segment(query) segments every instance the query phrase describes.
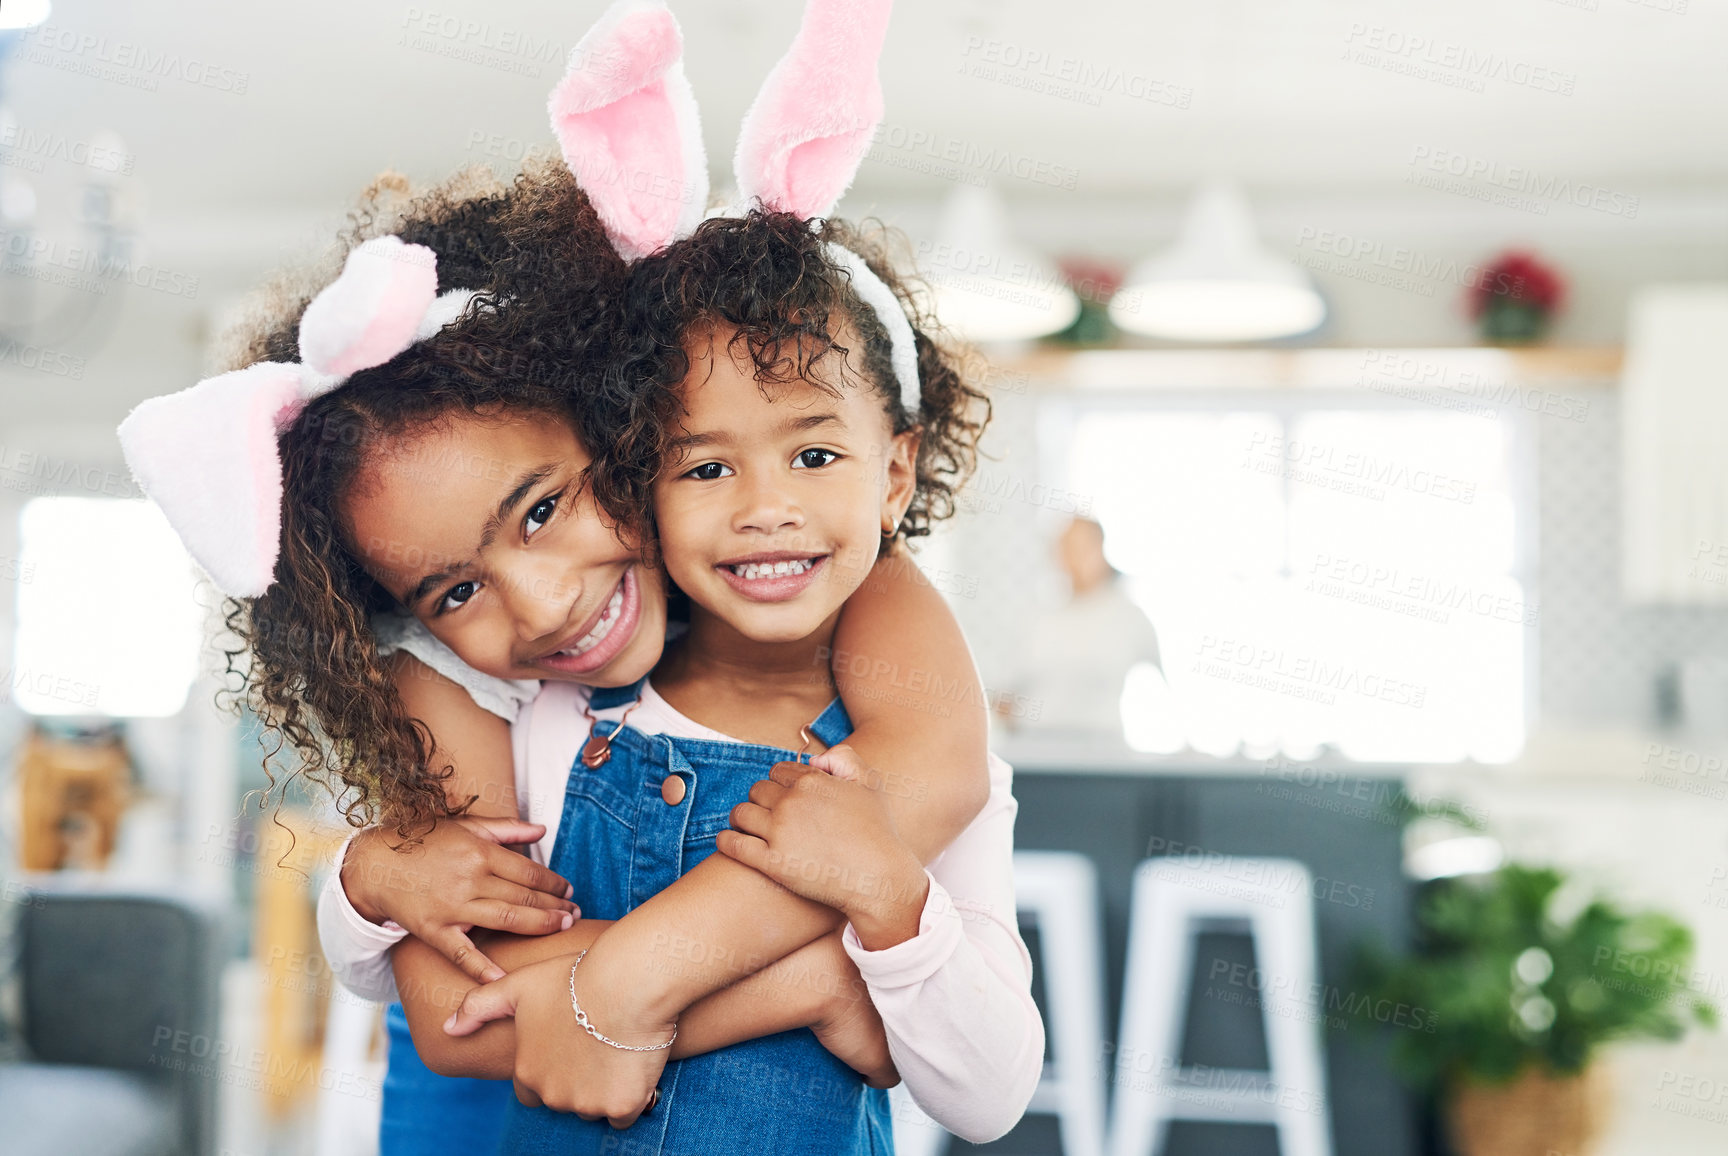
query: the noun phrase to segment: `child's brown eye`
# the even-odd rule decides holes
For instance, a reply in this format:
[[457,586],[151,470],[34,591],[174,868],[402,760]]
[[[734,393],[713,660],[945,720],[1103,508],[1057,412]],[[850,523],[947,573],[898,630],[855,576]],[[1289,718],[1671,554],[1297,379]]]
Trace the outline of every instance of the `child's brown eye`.
[[730,472],[726,466],[717,462],[709,462],[698,466],[689,471],[687,476],[697,480],[716,480],[725,476]]
[[819,449],[810,449],[801,452],[794,461],[794,468],[818,469],[830,463],[840,456],[835,452]]
[[457,584],[448,591],[440,609],[446,611],[455,609],[470,599],[476,591],[477,584],[471,581]]
[[529,512],[525,520],[525,528],[530,536],[545,524],[550,519],[558,501],[556,497],[549,497],[538,502]]

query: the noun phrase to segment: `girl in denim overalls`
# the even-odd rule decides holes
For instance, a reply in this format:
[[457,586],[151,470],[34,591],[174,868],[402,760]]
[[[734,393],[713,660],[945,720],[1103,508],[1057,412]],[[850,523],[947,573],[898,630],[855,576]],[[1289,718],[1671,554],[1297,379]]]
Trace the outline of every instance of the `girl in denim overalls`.
[[[861,468],[874,488],[869,501],[841,500],[837,517],[843,531],[803,540],[795,517],[742,535],[767,535],[771,546],[816,547],[725,552],[733,576],[703,596],[702,579],[715,577],[699,543],[666,542],[675,577],[697,603],[691,640],[675,659],[750,641],[755,623],[748,605],[740,622],[711,611],[731,592],[749,603],[773,604],[771,635],[785,636],[785,607],[805,606],[797,639],[807,653],[799,681],[818,668],[826,679],[834,612],[867,571],[883,541],[926,530],[933,509],[940,513],[953,475],[967,464],[980,425],[964,414],[976,395],[924,337],[913,335],[900,297],[865,264],[843,229],[812,234],[802,218],[811,214],[784,186],[759,180],[757,193],[772,204],[806,211],[715,223],[637,269],[643,317],[633,319],[632,332],[649,335],[645,351],[619,372],[639,377],[644,363],[664,356],[666,340],[698,339],[691,321],[726,328],[738,303],[764,297],[777,303],[766,327],[754,316],[749,347],[758,355],[746,389],[734,402],[767,399],[759,395],[761,379],[827,396],[853,412],[841,425],[856,444],[845,454],[829,448],[836,438],[797,448],[784,465],[805,475],[832,477]],[[715,849],[717,837],[730,818],[739,828],[725,850],[765,872],[773,846],[734,809],[757,805],[751,786],[790,750],[796,721],[782,718],[773,739],[753,746],[698,740],[680,754],[679,741],[664,738],[644,750],[627,736],[593,774],[573,773],[553,863],[578,885],[575,900],[587,918],[618,918],[689,871]],[[628,1134],[644,1151],[732,1150],[747,1143],[766,1143],[771,1151],[791,1148],[795,1136],[813,1152],[879,1151],[885,1135],[881,1098],[803,1031],[782,1033],[741,1046],[753,1057],[741,1068],[737,1049],[678,1062],[659,1083],[662,1106]],[[581,1152],[619,1139],[603,1124],[547,1113],[519,1113],[509,1129],[509,1147]],[[627,425],[606,449],[614,459],[638,470],[659,451],[657,425]],[[688,404],[697,385],[648,364],[654,383],[641,407],[664,415],[672,398]],[[695,278],[709,283],[698,302],[669,290],[690,290],[687,261],[714,270],[713,258],[735,248],[730,275]],[[831,742],[845,733],[844,713],[828,702],[833,684],[825,683],[816,741]],[[793,377],[772,362],[778,348],[811,341],[812,357],[801,354]],[[668,694],[704,698],[701,681],[668,676]],[[654,504],[663,524],[679,508],[676,482]],[[774,1109],[740,1095],[746,1083],[765,1081]],[[693,481],[720,483],[734,468],[719,461],[702,463],[709,474]],[[582,105],[581,82],[554,96],[555,118],[561,104]],[[723,364],[731,348],[727,340],[711,343],[709,359]],[[684,524],[714,526],[712,508],[685,517]],[[729,733],[749,733],[751,727],[715,717]],[[777,257],[760,260],[764,239],[780,245]],[[619,235],[620,251],[654,247]],[[566,155],[581,176],[580,159],[565,134]],[[577,58],[618,56],[589,45]],[[616,228],[602,196],[594,196],[603,220]],[[823,360],[827,341],[846,347]],[[604,1025],[605,1001],[590,1002]],[[784,424],[784,408],[773,407],[774,424]],[[807,1111],[783,1111],[788,1097]],[[921,367],[930,393],[921,398]]]
[[[746,122],[739,181],[750,200],[734,214],[659,234],[629,193],[582,180],[625,255],[656,253],[635,265],[614,376],[633,387],[632,414],[605,452],[635,476],[658,476],[652,493],[636,490],[641,524],[656,523],[670,578],[692,599],[691,630],[656,676],[656,688],[681,713],[752,745],[655,738],[597,726],[604,759],[570,757],[569,791],[551,864],[572,880],[585,916],[617,919],[664,893],[717,849],[773,877],[786,861],[772,822],[778,795],[761,781],[817,714],[816,741],[834,741],[851,729],[834,707],[829,665],[836,614],[888,542],[924,532],[969,464],[981,423],[971,411],[980,394],[909,320],[910,300],[863,259],[859,239],[839,226],[811,227],[848,183],[881,106],[873,72],[886,9],[865,4],[852,15],[884,18],[852,36],[868,46],[869,68],[859,69],[819,3]],[[530,1035],[576,1029],[538,1006],[517,1020],[518,1083],[567,1111],[513,1107],[502,1150],[572,1152],[607,1149],[618,1139],[598,1114],[629,1124],[628,1144],[650,1152],[734,1151],[760,1143],[769,1151],[872,1152],[891,1146],[883,1098],[801,1029],[667,1065],[646,1107],[615,1099],[605,1108],[574,1071],[539,1081],[524,1077],[521,1054],[539,1052]],[[580,180],[586,145],[639,143],[629,132],[622,139],[593,77],[573,73],[553,96],[554,123]],[[571,1002],[581,995],[604,1030],[624,994],[569,969]],[[609,59],[637,97],[636,83],[671,86],[670,74],[631,76],[630,51],[602,39],[575,56]],[[714,664],[763,673],[766,702],[741,693]],[[620,929],[642,923],[627,919],[603,936],[595,954],[618,956]],[[830,902],[781,872],[778,880],[806,897]],[[845,911],[861,936],[870,924],[864,908]]]
[[[628,716],[599,718],[582,750],[571,750],[565,801],[549,865],[576,885],[575,900],[589,918],[622,919],[719,849],[801,893],[832,900],[798,865],[821,857],[774,821],[803,776],[790,770],[762,785],[774,765],[797,760],[800,741],[832,747],[852,731],[829,674],[836,613],[864,578],[883,545],[926,521],[940,475],[920,433],[954,436],[966,396],[958,375],[933,356],[929,374],[896,374],[893,322],[874,309],[833,250],[849,235],[834,227],[817,232],[792,214],[756,211],[741,219],[714,219],[633,270],[631,317],[659,339],[640,368],[650,408],[676,414],[650,500],[669,579],[690,598],[690,626],[652,675],[651,720],[681,717],[748,743],[644,733]],[[630,1148],[646,1152],[731,1152],[758,1145],[764,1151],[837,1155],[891,1151],[885,1096],[824,1050],[807,1029],[757,1039],[665,1065],[656,1106],[622,1134]],[[609,1123],[538,1108],[512,1107],[502,1151],[517,1153],[602,1151],[614,1138]],[[869,848],[848,849],[884,879],[923,877],[915,857],[868,858]],[[647,687],[595,692],[589,717],[647,700]],[[861,903],[846,909],[861,935],[884,933]],[[956,391],[924,407],[925,389]],[[800,339],[804,345],[789,370],[781,359]],[[571,971],[572,990],[586,1000],[581,972]],[[610,950],[608,931],[594,951]]]
[[[452,285],[449,266],[434,270],[437,254],[418,246],[401,247],[385,234],[354,251],[342,277],[309,304],[288,298],[272,302],[290,311],[251,350],[252,363],[245,368],[209,381],[174,398],[157,399],[146,416],[142,410],[127,425],[136,437],[126,443],[128,458],[146,481],[146,489],[158,500],[195,557],[208,568],[223,591],[241,600],[234,613],[252,654],[250,671],[242,672],[262,708],[267,725],[280,732],[307,758],[310,770],[340,782],[355,793],[349,798],[390,805],[413,804],[409,811],[386,811],[388,818],[405,822],[422,818],[433,793],[425,789],[438,781],[439,762],[424,766],[425,747],[404,741],[413,715],[402,712],[403,704],[379,688],[388,685],[388,674],[394,673],[400,682],[401,671],[381,671],[377,659],[384,649],[365,627],[366,611],[381,610],[393,601],[398,604],[421,603],[418,587],[395,585],[404,558],[447,556],[438,551],[406,551],[398,558],[396,547],[403,545],[401,534],[429,507],[442,508],[450,503],[449,486],[423,475],[414,479],[417,489],[411,507],[392,516],[374,511],[370,525],[381,533],[368,535],[351,517],[355,511],[346,501],[354,496],[352,482],[373,465],[372,449],[394,443],[397,450],[413,443],[422,429],[459,440],[472,432],[470,418],[484,411],[488,416],[478,425],[495,433],[500,422],[499,403],[507,414],[513,408],[509,392],[473,379],[501,365],[506,371],[517,364],[509,360],[513,330],[508,320],[534,308],[535,289],[529,282],[516,282],[491,300],[475,304],[468,289],[486,284],[486,274],[473,279],[461,275]],[[764,94],[763,107],[769,110],[760,120],[769,130],[755,133],[751,164],[745,171],[751,176],[746,191],[761,197],[766,203],[798,213],[794,222],[779,221],[776,228],[806,242],[804,249],[793,246],[794,267],[789,270],[795,287],[808,274],[816,274],[816,280],[802,286],[806,290],[816,283],[827,285],[828,298],[815,313],[782,314],[769,326],[778,337],[768,345],[785,344],[788,338],[801,350],[804,339],[827,341],[820,331],[826,317],[837,327],[833,336],[853,345],[860,354],[865,387],[880,393],[880,413],[887,413],[897,468],[912,473],[917,481],[910,494],[903,492],[886,506],[898,506],[881,526],[882,538],[921,533],[931,512],[940,513],[947,491],[941,475],[946,471],[963,472],[979,427],[958,415],[976,395],[962,384],[949,365],[934,352],[926,339],[913,339],[895,292],[872,274],[842,233],[827,229],[820,250],[813,248],[812,234],[804,230],[802,218],[813,214],[812,201],[798,199],[801,194],[831,201],[846,183],[822,171],[837,155],[846,154],[846,177],[867,142],[875,116],[879,113],[880,99],[872,84],[841,96],[837,116],[833,85],[856,81],[841,62],[823,61],[819,50],[814,61],[806,58],[800,67],[784,69],[783,83]],[[679,1079],[670,1091],[677,1096],[677,1111],[669,1103],[660,1116],[668,1121],[656,1143],[660,1148],[673,1143],[734,1150],[746,1145],[790,1146],[791,1138],[763,1125],[763,1120],[774,1116],[788,1097],[807,1105],[825,1105],[813,1115],[789,1115],[780,1131],[801,1136],[820,1150],[846,1151],[845,1145],[874,1146],[883,1138],[880,1104],[859,1090],[857,1076],[849,1076],[822,1057],[794,1056],[790,1063],[775,1063],[773,1050],[764,1050],[758,1058],[740,1069],[735,1061],[717,1078],[705,1081]],[[397,1047],[394,1052],[385,1113],[389,1116],[392,1104],[406,1103],[401,1093],[420,1086],[430,1097],[419,1104],[424,1126],[412,1139],[386,1131],[387,1143],[400,1138],[436,1151],[485,1149],[478,1137],[486,1125],[484,1105],[470,1104],[477,1110],[465,1117],[450,1111],[456,1098],[455,1087],[422,1067],[417,1071],[407,1062],[413,1058],[406,1048]],[[679,77],[664,70],[677,64],[675,53],[669,58],[649,52],[656,75],[641,77],[617,68],[619,56],[596,50],[578,54],[578,61],[596,62],[604,67],[561,88],[554,114],[565,120],[576,120],[605,106],[593,104],[593,81],[599,76],[599,86],[620,85],[610,96],[629,100],[635,112],[643,112],[643,101],[666,100]],[[821,550],[807,550],[809,543],[795,543],[792,559],[738,560],[735,577],[746,583],[790,585],[824,567],[821,582],[835,582],[830,576],[855,565],[860,576],[879,545],[870,534],[857,535],[853,526],[845,533],[823,541]],[[765,794],[759,799],[760,781],[749,792],[750,803],[741,803],[731,817],[737,830],[713,831],[718,846],[720,834],[730,837],[730,845],[719,848],[757,869],[772,875],[777,867],[773,855],[784,855],[788,841],[796,847],[796,837],[760,823],[775,810],[775,800]],[[571,447],[563,472],[580,474],[579,465],[586,465],[587,453],[577,442],[583,439],[604,449],[625,474],[654,458],[657,447],[640,445],[641,438],[652,433],[645,424],[625,422],[618,427],[622,436],[612,442],[595,434],[584,415],[575,439],[565,438]],[[916,782],[935,784],[940,773],[954,777],[966,762],[966,752],[953,753],[967,744],[967,735],[945,743],[938,735],[945,728],[933,717],[921,721],[915,743],[907,744],[904,736],[891,735],[875,740],[879,749],[893,747],[893,739],[900,737],[903,757],[909,744],[924,763],[933,768],[951,768]],[[538,493],[524,496],[532,501],[506,518],[502,506],[493,522],[509,524],[490,529],[504,528],[506,545],[520,528],[524,539],[550,521],[554,528],[593,520],[578,512],[555,518],[552,498]],[[650,203],[642,213],[618,212],[618,203],[597,195],[596,202],[621,251],[651,252],[657,245],[644,245],[639,231],[632,235],[635,225],[664,226]],[[461,252],[464,247],[458,233],[478,222],[484,214],[470,212],[470,206],[458,206],[453,199],[442,205],[433,236],[423,237],[447,253]],[[532,419],[530,430],[561,430],[560,419],[566,417],[562,400],[542,389],[524,390],[535,397],[521,406],[522,412]],[[942,664],[926,658],[927,649],[891,641],[892,629],[867,632],[873,653],[898,654],[910,660],[916,674],[942,669]],[[821,140],[821,133],[793,133],[789,138],[775,128],[776,115],[806,109],[811,119],[825,122],[825,132],[839,135]],[[879,47],[885,6],[869,4],[856,7],[851,14],[875,25],[856,29],[864,41],[874,40],[870,55]],[[839,459],[829,448],[800,449],[794,460],[797,468],[815,476]],[[594,566],[585,562],[575,569],[610,574],[615,581],[620,572],[634,573],[635,563],[626,550],[617,557],[594,558]],[[585,592],[564,609],[586,619],[591,608],[604,625],[612,611],[606,605],[606,586],[601,588],[597,604]],[[512,663],[545,659],[546,655],[499,659],[496,647],[485,660],[464,652],[478,668],[490,671],[501,663],[513,671],[494,677],[522,679],[529,676],[515,672]],[[468,601],[476,581],[465,578],[435,592],[437,604]],[[577,479],[557,479],[566,508],[580,511],[583,488]],[[565,139],[567,159],[578,171],[588,171],[580,131]],[[654,17],[653,5],[638,3],[620,16],[609,16],[608,25],[614,32],[640,16]],[[594,154],[605,162],[594,178],[603,184],[618,177],[619,168],[606,169],[621,157],[618,151],[596,148]],[[686,220],[684,210],[693,204],[699,217],[703,196],[676,197],[678,221],[671,222],[681,231],[695,222]],[[771,744],[784,754],[794,718],[775,719]],[[617,1013],[617,1004],[590,999],[590,1009],[601,1023],[619,1030],[606,1018]],[[915,426],[925,429],[925,447],[910,452],[915,461],[908,464],[904,447]],[[825,680],[830,656],[837,665],[849,665],[843,654],[851,652],[835,638],[834,655],[818,655]],[[687,696],[700,681],[679,680],[676,672],[668,675],[668,692]],[[1033,1033],[1021,1033],[1015,1055],[1036,1058],[1039,1048],[1025,1046],[1042,1040]],[[819,27],[811,41],[824,50],[835,45],[833,26]],[[698,864],[704,850],[698,845],[675,866],[672,877]],[[933,400],[920,401],[917,395],[920,360],[924,363]],[[888,443],[877,440],[876,452],[863,454],[864,460],[886,468]],[[870,912],[851,912],[847,935],[869,926]],[[877,106],[873,112],[847,111],[848,102],[861,95]],[[967,673],[951,669],[941,680],[945,686],[965,685]],[[650,198],[667,188],[680,188],[680,180],[650,182]],[[565,584],[566,575],[559,575],[550,590],[586,590],[580,582]],[[833,282],[850,285],[851,293],[842,303],[833,300]],[[634,128],[658,123],[650,109],[636,126],[626,125],[625,137],[635,136]],[[522,591],[505,589],[494,595],[483,590],[478,599],[483,604],[497,597],[509,598]],[[837,355],[824,363],[835,376],[829,381],[841,394]],[[466,801],[451,784],[452,796],[438,800],[446,806],[459,807]],[[321,759],[320,743],[324,738],[341,751],[339,755]],[[390,556],[385,559],[368,552],[367,542],[383,542]],[[807,651],[819,652],[825,647],[812,644],[817,632],[811,629],[802,635]],[[558,314],[559,328],[575,329],[566,301],[564,311]],[[979,1062],[968,1065],[949,1064],[948,1071],[968,1074],[967,1069],[982,1070],[985,1065]],[[810,163],[785,153],[797,154],[803,145],[815,143]],[[836,737],[841,731],[818,725],[815,741]],[[492,557],[470,562],[490,579]],[[536,911],[534,903],[511,906],[511,917]],[[666,846],[651,846],[644,862],[667,855]],[[994,915],[1000,920],[1006,911],[1011,920],[1011,903],[998,901]],[[637,332],[662,334],[678,331],[649,324]],[[613,510],[626,487],[614,487],[607,502]],[[880,701],[877,695],[867,695],[858,708],[876,708]],[[666,797],[668,780],[661,780],[662,806],[675,807],[675,801]],[[705,813],[701,822],[708,827],[718,827],[718,813]],[[824,686],[816,706],[827,706],[832,686]],[[972,1025],[952,1024],[949,1035],[959,1037]],[[906,764],[884,755],[876,760],[891,768]],[[599,1143],[611,1149],[620,1137],[607,1133]],[[926,860],[942,846],[940,841],[918,853]],[[390,912],[384,909],[376,921],[388,932]],[[577,675],[575,663],[566,669],[568,678],[591,677],[592,671]],[[291,708],[284,705],[290,691],[303,699]],[[546,241],[544,221],[533,233],[534,240]],[[540,879],[530,885],[562,896],[562,887],[553,892]],[[810,364],[800,357],[797,376],[802,379]],[[391,219],[387,213],[373,222],[387,230]],[[638,186],[628,179],[617,186],[634,193]],[[813,893],[805,897],[817,902],[829,902],[831,897]],[[693,1027],[701,1009],[697,1006],[685,1021]],[[699,1132],[683,1122],[707,1119]],[[490,251],[472,253],[476,261],[492,258]],[[585,638],[570,637],[570,643],[578,649],[585,644]],[[925,928],[901,929],[902,933],[923,935]],[[791,304],[792,293],[770,294]],[[498,207],[508,207],[508,198],[492,198]],[[311,325],[312,314],[321,309],[319,326]],[[618,555],[617,543],[598,547]],[[749,736],[750,726],[731,727],[727,727]],[[667,779],[684,785],[684,777],[669,774]],[[699,708],[684,702],[684,709],[701,715]],[[525,1145],[533,1139],[530,1129],[522,1134]],[[845,389],[857,389],[857,381],[844,381]],[[804,861],[811,862],[809,848],[801,848]],[[872,939],[886,928],[880,927],[866,933]],[[786,880],[793,890],[799,890],[797,878]],[[331,877],[337,892],[343,891],[338,877]],[[569,532],[558,528],[547,536],[556,537]],[[950,825],[955,830],[965,826],[964,818]],[[316,331],[319,341],[308,344],[307,337]],[[625,176],[643,171],[624,166]],[[568,259],[569,254],[553,254],[553,261]],[[391,742],[376,741],[380,729]],[[663,151],[654,159],[663,160],[674,155]],[[978,1014],[976,1021],[980,1025],[991,1017]],[[691,782],[699,764],[691,761]],[[683,652],[685,657],[701,648],[693,646]],[[909,631],[920,643],[919,627]],[[799,1033],[777,1032],[769,1039]],[[831,614],[823,626],[824,631],[832,627]],[[746,721],[766,726],[766,718]],[[526,254],[531,267],[537,251]],[[350,708],[362,704],[365,716]],[[865,550],[860,537],[872,538]],[[843,592],[832,597],[835,603],[845,598]],[[719,743],[721,747],[736,748],[741,744]],[[459,333],[465,330],[478,331],[482,336]],[[440,722],[440,743],[447,728]],[[273,516],[279,503],[280,525]],[[643,41],[652,50],[652,34]],[[293,362],[297,351],[305,364]],[[812,304],[807,295],[799,308]],[[640,1106],[632,1105],[630,1113],[633,1117]],[[457,461],[489,460],[461,457]],[[878,717],[894,711],[876,710]],[[780,943],[784,951],[794,940]],[[355,319],[366,323],[361,325],[348,324]],[[296,350],[296,322],[300,339]],[[840,246],[827,243],[838,237]],[[746,816],[745,807],[757,808]],[[417,750],[422,757],[408,757]],[[327,479],[323,471],[335,471]],[[427,502],[429,488],[434,501]],[[715,999],[719,1003],[730,990]],[[938,1071],[936,1083],[945,1077]],[[817,3],[812,11],[826,7]],[[567,219],[579,220],[574,212]],[[941,626],[952,626],[946,618]],[[667,892],[680,890],[675,884]],[[453,242],[446,250],[444,240]],[[445,460],[439,456],[426,461]],[[782,118],[777,127],[786,127]]]
[[[794,216],[759,212],[742,219],[717,219],[637,267],[631,290],[647,349],[684,351],[637,369],[662,393],[646,403],[678,402],[675,436],[691,447],[668,458],[650,500],[669,577],[691,598],[690,626],[647,683],[579,698],[569,683],[548,684],[518,727],[517,765],[553,766],[563,798],[547,863],[572,883],[585,920],[622,920],[639,906],[676,891],[679,879],[721,850],[809,898],[845,907],[789,867],[810,850],[778,841],[771,820],[783,797],[762,784],[782,785],[808,719],[810,745],[833,745],[852,730],[829,671],[854,669],[864,650],[835,645],[835,619],[888,539],[926,524],[943,483],[915,435],[906,390],[893,369],[892,336],[830,256],[839,225],[815,232]],[[501,1151],[526,1152],[877,1152],[891,1142],[882,1095],[803,1029],[782,1031],[670,1063],[658,1074],[655,1106],[619,1133],[606,1120],[510,1103]],[[1043,1037],[1024,985],[1018,981],[975,983],[1004,997],[968,1022],[939,1024],[947,1043],[989,1038],[992,1019],[1024,1027],[995,1041],[1001,1069],[977,1051],[945,1065],[959,1076],[1000,1070],[1011,1124],[1036,1085]],[[828,340],[801,329],[812,349],[798,377],[764,388],[759,361],[734,354],[731,301],[783,301],[781,316],[758,321],[766,330],[812,314],[827,318]],[[619,1006],[583,983],[558,935],[540,942],[549,970],[533,962],[496,987],[573,986],[600,1030],[643,1045],[655,1037],[625,1033],[607,1019]],[[936,444],[959,453],[966,439],[960,416],[970,395],[950,363],[933,354],[922,377],[947,396],[916,406]],[[1013,924],[1011,888],[977,914],[1004,922],[1015,966],[1025,958]],[[904,701],[916,701],[918,658],[906,640],[882,641],[882,650],[905,659]],[[1006,1128],[998,1117],[980,1128],[950,1116],[961,1133],[988,1140]],[[518,1059],[544,1024],[519,1017],[515,1030]],[[891,704],[926,736],[939,729],[911,707]],[[537,798],[544,778],[518,770],[518,786]],[[553,1005],[544,1019],[571,1031],[569,1009]],[[626,462],[646,457],[623,437],[612,447]],[[1007,883],[1008,838],[1002,838],[1001,882]],[[608,930],[595,950],[618,952]],[[666,317],[691,320],[657,333]],[[881,715],[879,695],[860,698]],[[692,267],[728,274],[689,277]],[[870,920],[847,911],[855,930]]]

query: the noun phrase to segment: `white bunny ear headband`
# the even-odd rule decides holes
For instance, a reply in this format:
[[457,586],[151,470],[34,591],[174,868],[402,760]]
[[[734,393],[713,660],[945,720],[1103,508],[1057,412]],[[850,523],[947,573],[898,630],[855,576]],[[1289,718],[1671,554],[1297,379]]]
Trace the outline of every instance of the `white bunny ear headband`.
[[[310,399],[336,388],[358,371],[382,365],[458,317],[474,294],[470,289],[437,293],[436,254],[388,235],[351,250],[340,276],[311,302],[300,321],[300,363],[262,362],[203,381],[184,391],[142,402],[119,427],[119,441],[134,475],[220,590],[233,597],[259,597],[272,582],[279,549],[283,481],[277,439]],[[693,231],[704,215],[708,184],[695,103],[681,65],[682,40],[674,18],[658,0],[620,0],[578,44],[550,102],[551,118],[566,162],[595,207],[614,245],[627,260],[638,259]],[[810,218],[825,215],[849,185],[883,113],[875,66],[886,30],[890,0],[810,0],[794,44],[767,79],[741,129],[736,165],[741,205],[726,211],[741,217],[752,201]],[[825,251],[887,328],[902,404],[916,416],[920,395],[913,330],[892,290],[852,251],[830,242]]]
[[385,235],[362,243],[348,253],[342,273],[307,305],[299,326],[300,363],[261,362],[205,380],[186,390],[140,403],[118,428],[121,450],[144,492],[157,502],[185,545],[224,594],[255,598],[271,585],[279,547],[283,482],[277,439],[309,400],[338,387],[356,372],[383,364],[458,317],[475,293],[465,288],[437,293],[436,255],[428,248]]
[[[683,70],[681,37],[675,20],[660,0],[619,0],[572,50],[566,74],[550,95],[549,112],[564,159],[592,204],[617,251],[631,262],[690,234],[706,215],[742,217],[753,204],[811,219],[827,216],[851,183],[884,113],[877,63],[887,28],[891,0],[809,0],[795,41],[770,73],[743,121],[734,160],[737,200],[712,214],[704,214],[709,184],[696,104]],[[898,298],[857,253],[830,241],[824,251],[831,263],[846,270],[854,290],[886,328],[901,404],[916,418],[921,396],[914,332]]]

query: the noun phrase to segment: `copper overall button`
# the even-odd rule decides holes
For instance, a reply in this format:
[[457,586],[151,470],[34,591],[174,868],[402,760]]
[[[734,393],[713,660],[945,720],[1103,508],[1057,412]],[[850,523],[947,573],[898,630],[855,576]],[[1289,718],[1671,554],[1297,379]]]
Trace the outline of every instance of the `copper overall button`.
[[676,806],[682,801],[686,793],[686,786],[682,778],[674,773],[666,777],[661,786],[661,795],[667,805]]

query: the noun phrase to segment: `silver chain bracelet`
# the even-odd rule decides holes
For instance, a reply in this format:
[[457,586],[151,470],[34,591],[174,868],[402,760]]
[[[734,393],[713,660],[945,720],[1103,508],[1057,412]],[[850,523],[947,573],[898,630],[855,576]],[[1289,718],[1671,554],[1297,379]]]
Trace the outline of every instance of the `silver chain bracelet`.
[[654,1045],[627,1045],[611,1039],[600,1032],[590,1021],[586,1013],[579,1005],[574,987],[576,969],[586,954],[585,948],[577,956],[571,970],[569,985],[570,999],[576,1022],[591,1036],[602,1043],[622,1050],[637,1051],[650,1051],[663,1050],[671,1047],[677,1036],[677,1028],[674,1024],[672,1035],[666,1042]]

